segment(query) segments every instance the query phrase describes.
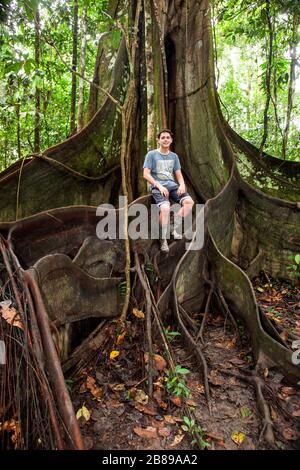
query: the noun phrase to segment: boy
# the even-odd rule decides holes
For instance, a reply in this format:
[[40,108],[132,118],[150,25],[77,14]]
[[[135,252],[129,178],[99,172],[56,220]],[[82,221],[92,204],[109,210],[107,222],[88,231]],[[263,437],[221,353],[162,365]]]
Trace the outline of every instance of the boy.
[[[166,237],[168,225],[170,209],[170,198],[175,202],[181,204],[181,208],[176,215],[176,220],[173,233],[175,239],[182,238],[176,231],[176,227],[180,226],[182,222],[182,218],[186,217],[192,209],[194,202],[186,190],[178,155],[170,150],[173,139],[172,132],[168,129],[162,129],[157,136],[159,148],[154,150],[150,150],[145,157],[143,177],[149,182],[151,191],[156,203],[160,210],[159,220],[161,228],[161,251],[167,253],[169,249]],[[174,178],[174,173],[176,178],[177,184]]]

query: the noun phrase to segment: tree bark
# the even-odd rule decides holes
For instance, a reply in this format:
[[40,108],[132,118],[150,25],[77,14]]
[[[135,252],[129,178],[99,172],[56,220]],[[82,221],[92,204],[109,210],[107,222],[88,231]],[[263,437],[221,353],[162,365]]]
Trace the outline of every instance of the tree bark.
[[[40,139],[41,117],[41,94],[40,89],[37,85],[35,96],[35,116],[34,139],[34,152],[39,154],[41,144]],[[36,67],[39,71],[41,53],[40,46],[41,48],[40,39],[41,41],[40,30],[40,17],[39,8],[37,7],[36,13],[34,21],[35,27],[35,57]]]
[[263,126],[263,134],[260,146],[260,153],[262,156],[263,149],[267,139],[268,135],[268,123],[269,115],[268,117],[269,106],[271,98],[271,79],[272,71],[273,49],[273,28],[270,9],[270,0],[266,0],[266,12],[268,27],[268,42],[269,40],[267,55],[267,62],[265,80],[266,102],[265,104]]

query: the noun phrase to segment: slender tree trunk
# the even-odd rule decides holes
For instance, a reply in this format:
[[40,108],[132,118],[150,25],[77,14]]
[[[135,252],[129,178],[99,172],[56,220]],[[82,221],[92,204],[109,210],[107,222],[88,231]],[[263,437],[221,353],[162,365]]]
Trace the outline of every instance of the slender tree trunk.
[[[37,85],[36,89],[35,100],[35,117],[34,140],[34,152],[39,154],[41,145],[40,138],[41,116],[41,94],[40,89]],[[41,54],[40,47],[40,38],[41,40],[40,31],[40,16],[38,6],[37,9],[34,22],[35,28],[35,57],[36,67],[39,71]]]
[[272,67],[273,45],[273,28],[270,11],[270,0],[267,0],[266,5],[266,10],[268,27],[269,37],[269,45],[267,57],[266,78],[265,90],[266,92],[266,100],[264,112],[264,127],[263,134],[260,146],[260,155],[261,155],[268,136],[268,123],[269,115],[268,117],[269,106],[271,98],[271,81]]
[[75,133],[76,131],[75,117],[76,113],[76,96],[77,78],[76,74],[77,68],[77,54],[78,32],[78,0],[74,0],[73,5],[73,41],[72,64],[72,71],[73,69],[72,78],[71,103],[70,127],[71,135]]
[[19,160],[22,156],[21,153],[21,134],[20,115],[20,105],[18,102],[15,106],[16,115],[17,123],[17,142],[18,156]]
[[152,47],[153,42],[152,31],[152,15],[151,6],[150,2],[144,1],[144,11],[145,33],[145,52],[146,74],[147,105],[147,150],[149,150],[155,146],[155,119],[154,96],[154,69]]
[[290,120],[292,111],[293,99],[295,91],[295,72],[297,61],[297,28],[298,24],[297,23],[297,18],[294,14],[293,21],[293,26],[292,39],[290,43],[291,58],[290,67],[289,79],[288,94],[288,99],[286,115],[284,133],[283,131],[282,152],[282,158],[286,160],[286,154],[288,138],[289,131],[290,125]]
[[81,37],[80,60],[80,72],[81,76],[79,80],[79,85],[78,106],[78,117],[77,132],[84,126],[84,82],[86,62],[86,52],[87,30],[87,7],[85,6],[82,13],[81,22]]

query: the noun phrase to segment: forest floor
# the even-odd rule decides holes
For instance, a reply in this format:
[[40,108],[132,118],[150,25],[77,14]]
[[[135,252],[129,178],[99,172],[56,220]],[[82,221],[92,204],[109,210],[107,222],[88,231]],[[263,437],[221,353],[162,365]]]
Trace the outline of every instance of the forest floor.
[[[75,409],[78,414],[81,429],[87,449],[120,450],[194,450],[199,448],[192,443],[196,426],[201,437],[203,446],[209,449],[300,449],[300,387],[285,383],[283,374],[276,368],[260,371],[268,393],[264,396],[270,407],[275,439],[274,447],[267,444],[261,436],[262,423],[257,406],[255,391],[241,376],[253,374],[253,359],[249,338],[244,326],[240,322],[238,336],[228,320],[216,312],[208,315],[204,331],[205,348],[204,352],[208,365],[208,378],[211,396],[211,413],[207,405],[202,376],[198,365],[192,355],[187,352],[179,335],[173,334],[177,327],[169,324],[169,338],[173,337],[171,344],[176,356],[176,363],[183,373],[179,374],[181,386],[169,376],[162,346],[155,342],[155,370],[153,399],[149,398],[147,388],[147,359],[145,337],[145,321],[140,310],[129,315],[125,330],[118,331],[116,322],[106,323],[106,339],[102,349],[92,363],[78,374],[71,383],[72,397]],[[286,283],[270,279],[263,275],[252,282],[259,305],[286,341],[290,332],[300,337],[300,290]],[[196,421],[195,426],[187,426],[186,411],[187,407],[193,411]]]

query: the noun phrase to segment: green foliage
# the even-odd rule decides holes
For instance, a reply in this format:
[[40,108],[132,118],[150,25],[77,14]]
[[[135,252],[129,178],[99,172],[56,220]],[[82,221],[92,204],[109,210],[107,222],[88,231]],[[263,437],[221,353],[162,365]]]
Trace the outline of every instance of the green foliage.
[[[35,95],[37,88],[40,90],[41,100],[40,118],[41,122],[41,146],[43,150],[63,140],[69,136],[69,115],[71,95],[71,72],[62,61],[70,66],[72,59],[72,3],[58,0],[16,0],[7,6],[4,21],[0,26],[0,149],[0,171],[8,166],[22,156],[33,153],[34,143],[35,109]],[[87,5],[88,26],[86,68],[86,76],[90,81],[93,76],[99,36],[103,32],[107,30],[108,21],[102,12],[102,8],[107,8],[108,0],[93,2],[89,0],[79,0],[79,14],[81,14],[84,6]],[[41,21],[41,54],[40,63],[38,68],[35,59],[35,37],[34,16],[37,10],[39,5]],[[84,96],[85,108],[88,103],[89,85],[84,83]],[[18,130],[20,138],[20,150],[17,142]],[[57,48],[61,55],[62,60],[58,55],[53,45]]]
[[289,257],[292,261],[292,263],[291,264],[287,266],[287,270],[289,270],[291,275],[295,277],[300,277],[300,254],[296,254]]
[[[267,14],[267,1],[260,0],[254,3],[250,0],[215,0],[214,5],[214,20],[216,41],[218,89],[223,107],[224,114],[232,127],[247,140],[259,147],[263,132],[264,109],[266,100],[266,79],[267,55],[269,46]],[[288,97],[288,88],[290,76],[291,52],[293,15],[297,14],[299,25],[300,3],[291,1],[270,0],[270,13],[272,21],[273,35],[273,50],[271,76],[271,98],[268,115],[268,137],[264,150],[268,153],[280,157],[282,153],[282,136],[286,123],[286,116]],[[300,103],[299,78],[299,56],[296,66],[296,91],[294,95],[291,117],[286,159],[298,161],[300,152],[300,141],[299,136],[300,124],[297,114]],[[298,32],[297,41],[300,41]]]
[[166,387],[169,392],[178,396],[182,395],[186,397],[190,397],[190,391],[186,384],[186,382],[182,377],[191,372],[189,370],[179,365],[177,365],[175,369],[175,372],[169,371],[167,371],[165,379],[166,383]]
[[119,293],[122,299],[123,298],[124,298],[126,294],[127,286],[127,285],[126,281],[122,281],[119,285],[118,287],[119,289]]
[[250,416],[252,413],[250,409],[248,407],[244,406],[240,408],[240,414],[242,418],[246,418]]
[[206,430],[198,425],[197,424],[193,418],[191,418],[191,419],[184,415],[183,419],[184,423],[181,427],[190,437],[192,440],[191,445],[196,444],[198,445],[200,449],[205,449],[205,448],[210,446],[210,444],[206,441],[205,440],[205,432]]
[[167,340],[170,342],[174,340],[174,338],[181,335],[178,331],[172,331],[170,330],[170,326],[168,326],[164,331],[166,335]]

